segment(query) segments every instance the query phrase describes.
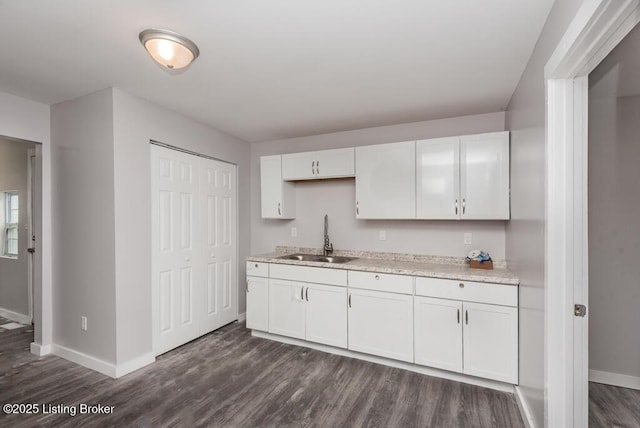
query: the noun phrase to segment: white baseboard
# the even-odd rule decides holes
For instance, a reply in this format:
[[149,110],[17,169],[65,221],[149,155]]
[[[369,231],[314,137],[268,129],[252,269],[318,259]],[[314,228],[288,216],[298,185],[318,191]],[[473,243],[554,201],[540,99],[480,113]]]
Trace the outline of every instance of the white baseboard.
[[532,414],[531,409],[527,401],[522,394],[521,388],[519,386],[515,386],[514,391],[515,398],[523,420],[524,424],[526,428],[537,428]]
[[55,344],[51,346],[53,354],[70,361],[114,378],[116,377],[116,367],[114,364],[106,362],[97,358],[60,345]]
[[402,369],[422,374],[451,380],[483,387],[510,393],[514,393],[514,386],[506,383],[478,378],[472,376],[416,365],[409,363],[361,353],[331,346],[314,343],[255,330],[252,330],[252,336],[276,341],[283,343],[309,348],[337,355],[344,356]]
[[238,316],[238,321],[241,322],[246,321],[246,312],[242,312],[244,313],[239,313]]
[[128,361],[128,362],[117,365],[116,370],[116,377],[121,377],[136,370],[153,363],[156,360],[155,355],[152,351],[151,353],[145,354]]
[[42,345],[38,343],[34,342],[33,341],[30,345],[30,351],[31,353],[40,357],[47,355],[52,353],[52,345],[50,344],[46,345]]
[[640,390],[640,377],[625,375],[609,372],[594,370],[589,370],[589,381],[599,383],[615,386],[633,389]]
[[27,325],[29,325],[32,323],[32,319],[30,316],[22,314],[2,308],[0,308],[0,316],[8,319],[12,321]]

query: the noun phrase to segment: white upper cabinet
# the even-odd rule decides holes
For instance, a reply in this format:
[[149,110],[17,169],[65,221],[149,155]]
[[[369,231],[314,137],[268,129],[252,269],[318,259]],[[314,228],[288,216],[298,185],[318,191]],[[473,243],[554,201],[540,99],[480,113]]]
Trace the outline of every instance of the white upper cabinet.
[[415,146],[415,141],[404,142],[360,147],[355,148],[356,162],[356,217],[360,219],[410,219],[416,217],[415,192],[416,177]]
[[509,131],[493,133],[416,141],[417,209],[417,218],[424,219],[496,220],[509,218]]
[[510,187],[509,170],[509,131],[485,134],[464,136],[460,138],[460,148],[461,176],[460,194],[462,201],[461,219],[509,219],[510,215],[509,204],[509,191]]
[[264,156],[260,158],[261,192],[261,200],[262,218],[270,218],[291,219],[295,218],[295,188],[293,183],[284,182],[282,178],[282,155],[275,155],[273,156]]
[[424,219],[458,219],[461,211],[461,202],[459,194],[460,176],[460,165],[459,158],[460,150],[459,137],[444,138],[416,141],[417,207],[417,218]]
[[282,176],[283,180],[304,180],[334,178],[354,177],[355,173],[354,148],[338,149],[288,154],[282,155]]

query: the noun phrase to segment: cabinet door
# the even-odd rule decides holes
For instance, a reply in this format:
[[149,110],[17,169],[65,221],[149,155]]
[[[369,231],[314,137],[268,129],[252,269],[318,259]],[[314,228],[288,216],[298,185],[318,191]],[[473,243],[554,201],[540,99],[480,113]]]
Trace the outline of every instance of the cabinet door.
[[415,141],[358,147],[356,149],[356,217],[363,219],[407,219],[416,217],[415,204]]
[[466,136],[461,137],[461,177],[462,219],[509,219],[509,190],[510,186],[509,171],[509,132],[504,132]]
[[300,180],[329,178],[352,177],[355,175],[354,155],[354,148],[338,149],[288,154],[282,155],[282,176],[284,180]]
[[301,339],[305,339],[305,304],[302,293],[304,288],[301,283],[290,281],[269,279],[269,332],[282,335]]
[[290,219],[295,218],[295,191],[294,184],[282,181],[282,162],[281,155],[274,156],[264,156],[260,158],[261,186],[261,200],[262,218],[275,218]]
[[316,284],[306,284],[305,289],[306,317],[306,340],[343,348],[347,348],[347,289],[343,287],[332,286]]
[[464,373],[480,377],[517,384],[518,380],[518,308],[465,302],[463,306],[464,310],[464,332],[463,336],[464,364]]
[[427,366],[458,372],[462,372],[463,365],[462,338],[463,331],[462,320],[462,303],[458,301],[421,297],[416,296],[414,303],[415,363]]
[[364,290],[349,289],[348,330],[349,349],[398,360],[413,362],[413,296]]
[[246,324],[247,328],[264,331],[268,331],[269,307],[268,279],[261,277],[254,277],[248,276],[247,279]]
[[459,219],[461,208],[459,192],[460,175],[459,152],[459,137],[444,138],[416,141],[417,207],[417,218],[426,219]]

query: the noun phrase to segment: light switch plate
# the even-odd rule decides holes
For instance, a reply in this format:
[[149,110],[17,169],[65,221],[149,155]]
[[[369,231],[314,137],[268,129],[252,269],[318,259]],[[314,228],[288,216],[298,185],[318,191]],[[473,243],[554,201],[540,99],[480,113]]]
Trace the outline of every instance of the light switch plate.
[[291,237],[297,237],[297,229],[296,227],[292,227],[291,230]]
[[472,243],[472,233],[468,232],[466,233],[464,233],[464,241],[463,241],[465,245],[471,245]]
[[386,231],[384,230],[380,230],[379,233],[379,240],[382,241],[386,241]]

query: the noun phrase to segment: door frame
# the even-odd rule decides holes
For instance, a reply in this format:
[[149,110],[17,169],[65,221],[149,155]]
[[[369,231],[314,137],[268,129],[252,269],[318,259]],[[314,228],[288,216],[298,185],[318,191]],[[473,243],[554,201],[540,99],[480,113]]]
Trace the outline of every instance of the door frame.
[[[35,234],[37,215],[34,204],[34,187],[36,184],[35,180],[37,179],[35,162],[37,162],[35,147],[28,150],[27,161],[27,227],[28,231],[27,235],[27,249],[32,247],[34,243],[33,237]],[[34,284],[36,279],[34,272],[35,264],[34,253],[29,252],[28,257],[28,315],[32,323],[34,320]]]
[[640,0],[585,0],[545,66],[546,100],[546,193],[545,238],[545,402],[546,426],[580,427],[588,425],[588,317],[575,317],[573,313],[574,304],[588,304],[588,216],[587,192],[588,130],[588,75],[640,21]]

